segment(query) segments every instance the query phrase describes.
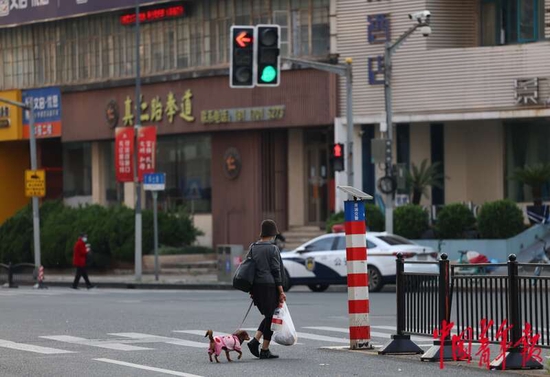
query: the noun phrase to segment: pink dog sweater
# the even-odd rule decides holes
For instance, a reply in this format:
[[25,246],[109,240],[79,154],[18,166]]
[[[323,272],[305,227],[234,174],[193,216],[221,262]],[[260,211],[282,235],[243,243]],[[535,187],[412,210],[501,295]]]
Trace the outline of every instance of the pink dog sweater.
[[208,353],[210,354],[215,353],[218,357],[224,348],[231,352],[233,350],[241,352],[241,345],[239,340],[236,335],[228,335],[224,336],[214,336],[215,345],[214,350],[209,349]]

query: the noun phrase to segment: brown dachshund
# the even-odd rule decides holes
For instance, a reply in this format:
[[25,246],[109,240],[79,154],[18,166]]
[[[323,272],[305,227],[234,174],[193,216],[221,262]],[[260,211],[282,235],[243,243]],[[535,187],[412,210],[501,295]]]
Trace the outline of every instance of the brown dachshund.
[[213,354],[217,363],[220,362],[218,358],[222,351],[225,351],[226,357],[229,362],[232,361],[229,354],[230,351],[237,351],[239,361],[242,357],[241,346],[244,341],[251,340],[247,332],[243,330],[237,330],[233,335],[219,336],[213,337],[213,330],[207,330],[205,337],[208,337],[210,341],[208,351],[210,362],[213,361],[212,356]]

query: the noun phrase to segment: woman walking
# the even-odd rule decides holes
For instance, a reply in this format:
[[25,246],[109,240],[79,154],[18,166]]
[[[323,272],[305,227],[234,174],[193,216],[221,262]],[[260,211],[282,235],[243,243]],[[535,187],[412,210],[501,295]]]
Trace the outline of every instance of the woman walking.
[[[286,301],[286,296],[283,290],[283,275],[284,271],[278,247],[273,244],[275,238],[278,233],[277,224],[272,220],[264,220],[261,224],[261,229],[260,240],[256,242],[251,246],[250,251],[251,256],[255,263],[256,269],[255,277],[251,294],[254,304],[264,317],[253,339],[248,342],[248,347],[253,355],[262,359],[272,359],[280,357],[272,353],[269,349],[270,342],[272,337],[271,324],[273,313],[280,303]],[[260,340],[263,336],[263,342],[260,349]]]

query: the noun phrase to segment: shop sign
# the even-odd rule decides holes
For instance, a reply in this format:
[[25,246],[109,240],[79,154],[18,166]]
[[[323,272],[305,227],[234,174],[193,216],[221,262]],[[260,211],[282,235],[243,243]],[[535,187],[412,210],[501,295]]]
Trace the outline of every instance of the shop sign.
[[134,143],[134,130],[130,127],[125,128],[116,128],[115,145],[115,160],[116,180],[119,182],[131,182],[134,180],[133,175],[133,165]]
[[[20,140],[22,133],[21,129],[22,125],[22,109],[16,106],[0,102],[0,141],[5,141]],[[21,91],[17,90],[8,91],[0,92],[0,99],[4,99],[19,102],[21,102]]]
[[[169,92],[165,99],[158,96],[152,98],[148,100],[142,95],[140,98],[140,111],[141,109],[140,119],[141,123],[155,122],[160,123],[165,117],[171,125],[176,121],[191,123],[195,122],[195,118],[193,115],[193,96],[192,92],[189,88],[183,94],[179,95]],[[134,102],[128,95],[124,102],[124,107],[123,126],[129,126],[134,125],[135,120],[134,107]]]
[[155,172],[156,140],[156,126],[150,126],[148,127],[140,127],[138,135],[138,168],[139,182],[143,181],[143,176],[146,174]]
[[201,123],[206,124],[212,124],[235,123],[246,122],[269,121],[283,119],[285,115],[285,105],[279,105],[277,106],[244,108],[212,110],[205,110],[201,111]]
[[[137,0],[33,0],[0,0],[0,27],[5,26],[11,26],[40,21],[49,21],[57,19],[78,16],[127,8],[134,8]],[[170,0],[139,0],[140,5],[148,5],[161,3],[165,3]]]
[[543,78],[531,78],[529,79],[518,79],[514,80],[514,89],[515,91],[514,96],[516,104],[523,105],[527,105],[531,104],[535,105],[539,104],[540,98],[539,93],[540,84],[546,80]]
[[[61,123],[61,93],[58,87],[45,88],[28,90],[22,91],[22,101],[33,109],[35,119],[35,137],[40,138],[61,137],[62,128]],[[30,137],[29,112],[25,110],[23,122],[23,138],[27,139]]]

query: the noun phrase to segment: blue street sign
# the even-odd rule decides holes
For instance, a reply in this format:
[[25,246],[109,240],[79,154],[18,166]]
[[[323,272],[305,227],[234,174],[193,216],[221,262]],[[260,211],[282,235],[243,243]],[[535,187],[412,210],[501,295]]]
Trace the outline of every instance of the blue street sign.
[[144,175],[143,186],[144,184],[144,190],[151,191],[161,191],[165,190],[166,174],[164,173],[148,173]]

